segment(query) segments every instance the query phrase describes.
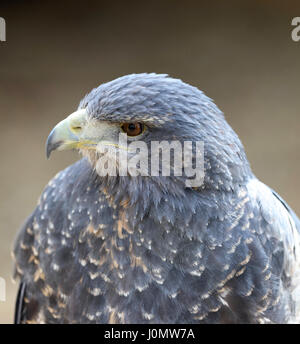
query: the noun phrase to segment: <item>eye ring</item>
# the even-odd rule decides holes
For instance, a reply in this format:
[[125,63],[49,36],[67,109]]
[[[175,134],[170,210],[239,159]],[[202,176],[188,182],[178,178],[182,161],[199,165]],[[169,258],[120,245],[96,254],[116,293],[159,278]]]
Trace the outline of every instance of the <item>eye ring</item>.
[[145,125],[139,122],[135,123],[131,122],[132,123],[122,123],[121,126],[122,131],[127,134],[127,136],[133,137],[141,135],[145,130]]

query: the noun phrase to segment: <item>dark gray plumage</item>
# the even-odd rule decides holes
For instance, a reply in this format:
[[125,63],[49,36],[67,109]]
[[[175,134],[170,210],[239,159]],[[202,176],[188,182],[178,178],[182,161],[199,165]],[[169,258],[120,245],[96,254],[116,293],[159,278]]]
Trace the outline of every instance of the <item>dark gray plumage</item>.
[[[106,126],[101,133],[106,140],[119,128],[119,123],[140,122],[147,126],[147,131],[141,138],[148,145],[154,140],[205,141],[205,169],[204,184],[198,188],[186,188],[181,177],[99,177],[95,166],[99,157],[91,147],[80,147],[85,157],[56,176],[43,191],[38,205],[21,230],[15,243],[16,274],[22,282],[23,302],[18,302],[17,317],[21,322],[76,323],[280,323],[299,321],[300,282],[299,275],[299,221],[280,197],[254,177],[251,171],[242,144],[216,105],[198,89],[165,75],[137,74],[122,77],[97,87],[80,102],[79,109],[86,109],[88,120],[78,127],[80,131],[86,128]],[[57,129],[48,138],[48,154],[59,146],[66,147],[55,137]]]

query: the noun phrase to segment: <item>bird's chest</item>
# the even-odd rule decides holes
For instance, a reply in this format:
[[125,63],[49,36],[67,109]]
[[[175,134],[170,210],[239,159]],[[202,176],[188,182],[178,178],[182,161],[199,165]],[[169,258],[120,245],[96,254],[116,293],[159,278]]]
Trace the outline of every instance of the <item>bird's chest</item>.
[[[208,231],[206,224],[210,221],[198,221],[195,213],[178,214],[169,208],[168,202],[163,203],[160,208],[142,217],[138,209],[129,209],[126,204],[117,205],[109,197],[88,201],[89,207],[81,209],[80,215],[75,211],[73,217],[78,216],[77,220],[69,219],[79,225],[73,229],[72,238],[77,238],[73,259],[75,268],[66,273],[64,281],[78,279],[68,300],[68,306],[77,322],[79,317],[81,322],[116,323],[138,323],[143,322],[166,323],[176,323],[208,321],[216,322],[224,303],[221,296],[227,292],[224,288],[225,284],[234,277],[239,262],[247,262],[250,256],[247,248],[241,238],[220,233],[220,223],[211,224]],[[78,298],[81,300],[81,314],[77,315]],[[225,252],[237,255],[238,260]],[[81,267],[78,274],[77,266]]]
[[155,223],[151,218],[147,219],[135,226],[131,221],[127,221],[125,212],[112,212],[110,224],[105,223],[89,224],[81,234],[79,243],[81,255],[78,259],[82,267],[83,275],[81,279],[82,287],[87,294],[98,302],[99,306],[97,313],[103,318],[98,320],[105,322],[117,323],[122,322],[175,321],[179,315],[172,312],[181,302],[177,297],[183,283],[183,275],[176,266],[174,260],[177,254],[179,240],[174,233],[169,237],[170,232],[160,224]]
[[[224,265],[218,266],[208,250],[207,246],[193,235],[192,231],[198,233],[200,229],[193,216],[179,216],[174,212],[169,211],[168,206],[141,218],[136,210],[127,208],[125,204],[117,206],[108,198],[95,202],[95,207],[86,211],[81,211],[81,227],[77,227],[77,235],[78,239],[75,260],[81,267],[81,273],[78,277],[79,281],[73,290],[70,303],[76,305],[78,295],[84,300],[83,321],[89,321],[103,323],[129,323],[152,322],[156,323],[199,322],[211,311],[215,315],[222,305],[217,295],[211,295],[217,284],[222,282],[232,272],[222,269]],[[214,271],[207,269],[208,264],[212,266]],[[217,249],[214,254],[222,255]],[[188,227],[192,234],[187,235]]]

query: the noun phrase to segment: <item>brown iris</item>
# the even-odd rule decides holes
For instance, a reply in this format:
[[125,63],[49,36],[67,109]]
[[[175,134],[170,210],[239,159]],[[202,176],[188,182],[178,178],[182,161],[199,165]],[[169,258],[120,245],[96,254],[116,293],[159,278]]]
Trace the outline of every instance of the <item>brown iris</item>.
[[141,123],[125,123],[121,125],[121,129],[129,136],[136,136],[141,134],[144,130],[144,125]]

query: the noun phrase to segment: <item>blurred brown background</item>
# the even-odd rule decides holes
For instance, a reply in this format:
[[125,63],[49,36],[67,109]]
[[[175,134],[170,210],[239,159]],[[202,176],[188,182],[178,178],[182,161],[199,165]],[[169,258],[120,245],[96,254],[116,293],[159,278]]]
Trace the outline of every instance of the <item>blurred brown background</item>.
[[0,16],[5,18],[7,26],[7,42],[0,42],[0,155],[1,159],[0,176],[0,275],[7,280],[7,301],[0,303],[0,323],[12,322],[16,286],[11,281],[12,263],[10,252],[17,230],[33,209],[44,186],[53,175],[77,159],[76,153],[65,152],[53,155],[50,161],[46,161],[44,147],[46,138],[53,125],[75,109],[81,97],[92,88],[105,81],[133,72],[164,72],[197,86],[216,101],[243,142],[254,171],[259,178],[279,192],[300,215],[300,146],[299,92],[300,72],[300,42],[296,43],[291,40],[291,19],[300,15],[300,1],[216,1],[212,4],[206,1],[125,1],[121,2],[81,1],[0,1]]

